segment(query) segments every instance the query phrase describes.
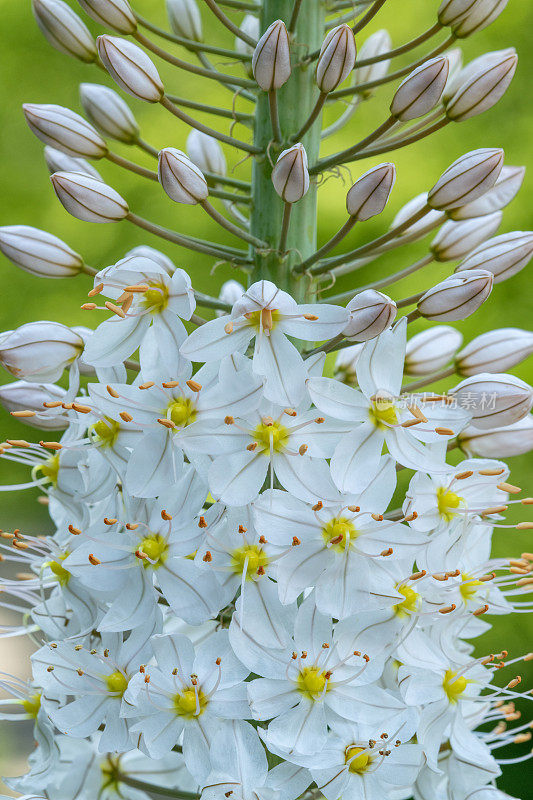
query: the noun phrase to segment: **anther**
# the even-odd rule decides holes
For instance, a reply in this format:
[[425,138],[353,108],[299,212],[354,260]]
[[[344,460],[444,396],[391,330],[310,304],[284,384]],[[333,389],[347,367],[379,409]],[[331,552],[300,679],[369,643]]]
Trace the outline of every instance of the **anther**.
[[533,529],[533,522],[521,522],[515,526],[517,530],[529,530]]
[[528,505],[532,505],[533,503],[533,497],[527,497],[529,498],[524,498],[521,500],[521,504]]
[[246,449],[251,452],[255,451],[258,445],[257,446],[257,442],[250,443],[252,444],[247,445]]
[[30,448],[30,443],[25,440],[7,439],[7,444],[8,444],[15,447]]
[[414,521],[414,520],[418,518],[418,513],[415,511],[411,512],[408,516],[405,517],[405,521],[408,522]]
[[408,580],[412,581],[417,580],[423,577],[427,574],[425,569],[421,571],[417,572],[409,576]]
[[126,527],[127,530],[136,530],[139,526],[139,524],[137,523],[127,523],[125,527]]
[[212,560],[212,555],[210,551],[208,550],[203,557],[203,561],[206,563],[210,563]]
[[511,484],[503,482],[497,485],[497,488],[510,494],[519,494],[522,490],[521,488]]
[[381,551],[381,554],[379,554],[383,557],[386,557],[392,555],[393,553],[393,549],[394,548],[390,547],[388,549]]
[[296,417],[297,415],[297,413],[295,409],[291,408],[285,408],[284,411],[284,413],[291,417]]
[[454,431],[451,429],[447,427],[435,427],[435,432],[439,435],[451,436],[454,435]]
[[241,523],[238,527],[238,531],[240,534],[244,534],[247,532],[247,528],[243,525]]
[[148,291],[149,287],[146,285],[135,284],[130,286],[125,287],[125,292],[132,293],[143,293],[147,291]]
[[230,425],[234,424],[235,421],[233,417],[228,415],[229,416],[225,416],[224,421],[226,425]]
[[203,515],[199,517],[198,527],[203,528],[209,527],[208,526],[204,516]]
[[118,306],[110,301],[106,301],[104,304],[107,309],[111,311],[118,316],[122,318],[126,318],[126,315],[120,306]]
[[310,321],[315,321],[319,319],[318,316],[311,314],[304,314],[303,316],[305,320]]
[[265,539],[264,535],[261,535],[258,540],[260,544],[266,544],[267,542],[266,537]]
[[456,604],[451,604],[451,605],[443,607],[439,609],[439,613],[443,614],[447,614],[453,612],[456,608]]
[[228,322],[224,327],[224,330],[226,334],[231,334],[233,331],[233,324],[232,322]]
[[421,424],[422,420],[416,418],[414,419],[410,419],[403,422],[399,425],[403,428],[408,428]]
[[168,381],[162,382],[162,387],[165,388],[175,388],[179,386],[180,382],[176,380],[172,381]]
[[292,539],[292,546],[297,546],[301,544],[301,540],[297,537],[295,535]]
[[479,474],[481,475],[488,476],[497,476],[503,474],[506,470],[502,468],[499,469],[487,469],[479,470]]
[[222,661],[221,657],[217,657],[216,661],[215,659],[215,664],[219,667]]
[[322,501],[318,501],[312,508],[313,511],[318,511],[322,509],[323,505]]
[[383,515],[381,514],[371,514],[372,519],[375,521],[379,522],[383,521]]
[[163,520],[167,521],[171,521],[173,518],[174,517],[170,514],[164,509],[161,512],[161,516]]
[[197,393],[202,389],[202,385],[196,381],[195,381],[191,379],[186,381],[187,386],[194,392]]
[[480,616],[487,612],[489,608],[488,604],[486,604],[481,607],[475,610],[473,613],[474,616]]
[[138,386],[140,387],[137,387],[141,390],[145,390],[150,388],[154,386],[155,385],[153,381],[148,381]]
[[472,470],[467,470],[465,471],[455,475],[454,478],[456,480],[462,480],[470,477],[474,474]]
[[323,417],[318,417],[314,420],[316,424],[321,424],[325,422],[325,418]]
[[521,676],[516,676],[515,678],[508,683],[506,688],[510,689],[514,689],[516,686],[520,684],[522,679]]
[[73,535],[80,535],[82,532],[79,528],[75,527],[71,524],[69,524],[68,528],[69,532]]
[[300,445],[298,452],[302,456],[307,452],[308,448],[309,447],[305,444]]
[[159,418],[158,417],[157,422],[168,429],[174,429],[176,426],[174,422],[173,421],[166,418]]
[[488,516],[494,514],[499,514],[507,510],[509,506],[503,505],[498,506],[494,506],[483,510],[480,515],[482,517]]
[[46,408],[57,408],[61,406],[63,402],[59,401],[52,401],[46,402],[47,401],[43,402],[43,406]]
[[85,303],[80,306],[81,310],[93,311],[94,310],[98,308],[97,304],[92,302],[87,302],[89,303]]
[[21,411],[12,411],[10,412],[11,416],[18,418],[27,418],[32,417],[36,415],[35,411],[28,410],[25,410]]
[[259,574],[257,575],[261,576],[265,574],[265,570],[263,566],[261,566],[257,569],[256,574]]
[[110,518],[104,517],[103,521],[105,525],[110,526],[116,524],[118,520],[115,518]]
[[120,396],[118,392],[110,385],[107,385],[106,387],[107,391],[111,396],[115,398],[119,398]]
[[100,283],[88,292],[88,297],[92,297],[101,293],[104,287],[104,283]]
[[124,412],[119,412],[119,415],[121,419],[125,422],[131,422],[133,419],[132,415],[131,415],[127,412],[122,411]]
[[93,565],[97,565],[101,564],[101,563],[100,559],[99,559],[92,554],[89,554],[88,558],[89,562]]
[[38,442],[43,448],[51,450],[58,451],[62,449],[62,445],[60,443],[51,441],[42,441],[42,440]]

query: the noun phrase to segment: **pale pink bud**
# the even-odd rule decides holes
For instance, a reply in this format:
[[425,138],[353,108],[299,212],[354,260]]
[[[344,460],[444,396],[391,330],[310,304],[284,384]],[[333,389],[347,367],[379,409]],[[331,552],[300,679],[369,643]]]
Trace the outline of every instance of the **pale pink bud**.
[[[359,51],[359,60],[362,61],[379,56],[392,50],[392,40],[387,30],[382,29],[376,32],[366,39]],[[390,59],[385,59],[365,66],[358,66],[355,72],[355,85],[366,83],[383,78],[387,74],[390,64]]]
[[449,70],[449,62],[445,56],[439,56],[426,62],[414,70],[402,81],[395,94],[390,107],[391,115],[402,121],[408,121],[424,115],[433,109],[439,101],[445,88]]
[[373,339],[389,327],[396,317],[397,307],[393,300],[386,295],[373,289],[369,289],[361,292],[353,297],[348,303],[346,307],[350,315],[348,323],[342,332],[346,338],[361,342]]
[[502,57],[512,54],[516,52],[514,48],[508,48],[495,51],[487,52],[470,61],[460,69],[455,72],[451,79],[449,78],[446,89],[443,95],[443,102],[448,103],[460,87],[481,71],[499,62]]
[[455,260],[463,258],[495,233],[501,224],[502,212],[496,212],[490,215],[460,222],[449,221],[444,224],[432,242],[430,248],[435,260],[443,262]]
[[137,29],[137,22],[128,0],[78,0],[79,3],[89,16],[101,24],[107,26],[120,33],[125,34],[133,34]]
[[286,203],[294,203],[301,199],[307,192],[309,188],[309,178],[307,156],[304,146],[298,143],[285,150],[280,154],[272,172],[272,182],[277,193]]
[[32,0],[32,6],[37,25],[49,43],[58,51],[67,54],[87,63],[94,62],[97,58],[97,52],[93,36],[78,15],[62,0]]
[[329,93],[336,89],[346,78],[354,68],[356,56],[356,48],[354,35],[351,28],[346,23],[331,29],[325,38],[321,48],[317,64],[316,79],[318,87],[322,93]]
[[500,15],[507,5],[508,0],[443,0],[438,11],[439,22],[443,25],[449,26],[457,38],[464,38],[487,27]]
[[0,364],[12,375],[23,380],[54,382],[59,378],[65,368],[78,358],[84,348],[83,339],[69,328],[59,323],[50,321],[39,321],[25,324],[14,330],[0,335]]
[[206,180],[200,168],[189,159],[186,154],[175,148],[163,148],[159,154],[158,171],[159,181],[167,195],[173,200],[178,203],[193,205],[205,200],[208,196],[209,192]]
[[80,88],[80,98],[84,111],[95,126],[103,135],[128,144],[133,144],[138,140],[140,131],[134,116],[125,101],[113,90],[103,85],[87,83],[81,83]]
[[418,311],[427,319],[438,321],[455,321],[467,318],[477,310],[485,301],[492,291],[493,279],[492,273],[484,270],[472,270],[459,276],[452,276],[441,282],[426,292],[418,302]]
[[118,37],[105,35],[97,37],[97,46],[102,61],[111,76],[122,89],[131,95],[147,102],[159,102],[164,95],[164,87],[158,72],[155,66],[149,57],[142,49],[132,42]]
[[505,372],[520,363],[533,353],[533,332],[516,328],[501,328],[482,334],[474,339],[459,352],[456,359],[456,368],[459,375],[469,376],[488,371],[495,373]]
[[349,215],[359,221],[364,221],[382,212],[389,198],[396,176],[395,166],[391,163],[383,163],[370,169],[356,181],[347,193],[346,202],[346,207]]
[[468,411],[472,416],[471,424],[476,428],[485,429],[510,425],[522,419],[533,408],[533,389],[524,381],[512,375],[504,374],[481,373],[464,380],[455,387],[449,391],[449,396],[455,399],[458,405]]
[[449,212],[450,219],[458,220],[467,219],[485,215],[504,208],[514,199],[522,185],[525,173],[525,167],[503,166],[495,185],[478,199]]
[[[254,40],[258,40],[260,32],[260,22],[258,17],[253,14],[246,14],[243,18],[239,26],[240,30]],[[234,49],[239,53],[245,55],[253,56],[254,48],[240,37],[236,36],[234,42]],[[250,74],[252,74],[251,67],[251,63],[247,68]]]
[[167,13],[170,25],[174,33],[181,37],[200,42],[203,41],[202,21],[199,8],[195,0],[166,0]]
[[23,381],[17,381],[0,387],[0,402],[10,412],[31,410],[46,413],[31,417],[24,417],[24,424],[43,430],[63,430],[67,428],[69,423],[65,410],[60,407],[56,409],[45,409],[44,402],[66,402],[66,391],[52,383],[34,383]]
[[258,42],[253,54],[252,67],[254,77],[261,89],[268,91],[281,88],[290,76],[291,72],[289,41],[288,33],[285,24],[282,20],[276,20],[267,29]]
[[226,160],[222,149],[218,141],[212,137],[193,128],[187,138],[186,148],[189,158],[204,172],[209,172],[218,175],[224,176],[226,173]]
[[70,156],[48,145],[43,150],[46,165],[50,174],[61,171],[70,172],[81,172],[102,181],[102,177],[89,161],[83,158]]
[[82,117],[69,109],[55,104],[32,104],[24,103],[23,109],[26,120],[31,130],[41,141],[74,157],[100,158],[106,155],[107,151],[106,143],[95,129]]
[[475,456],[485,458],[504,458],[524,454],[533,449],[533,416],[527,415],[517,422],[509,426],[493,428],[489,430],[482,430],[473,426],[468,427],[457,436],[459,447],[470,457]]
[[51,176],[52,184],[58,198],[68,212],[75,217],[83,221],[99,223],[107,223],[116,222],[126,217],[130,211],[126,202],[113,188],[102,182],[85,174],[77,173],[58,172]]
[[84,265],[82,257],[61,240],[51,234],[33,227],[22,225],[0,227],[0,249],[4,255],[20,268],[33,275],[41,277],[56,278],[70,277],[79,274]]
[[463,121],[482,113],[494,106],[503,95],[509,86],[515,73],[518,59],[516,53],[512,52],[502,57],[495,62],[490,64],[476,73],[458,88],[456,92],[446,106],[446,114],[448,119],[458,122]]
[[503,167],[504,153],[502,149],[496,148],[482,148],[465,154],[451,164],[428,193],[427,202],[433,208],[441,210],[455,209],[473,201],[480,197],[494,185]]
[[455,272],[460,273],[466,270],[479,268],[488,270],[494,274],[494,283],[498,283],[515,275],[527,265],[533,255],[533,232],[514,231],[492,238],[480,245],[472,252],[456,267]]
[[444,368],[448,365],[463,342],[463,335],[453,327],[440,325],[431,327],[413,336],[407,343],[404,367],[404,372],[411,376],[425,376]]

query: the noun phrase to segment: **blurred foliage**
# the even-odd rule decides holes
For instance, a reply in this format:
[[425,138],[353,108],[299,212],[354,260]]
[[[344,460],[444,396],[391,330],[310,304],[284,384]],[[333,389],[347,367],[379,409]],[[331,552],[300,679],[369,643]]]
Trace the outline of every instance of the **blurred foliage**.
[[[21,111],[22,102],[57,103],[79,111],[78,85],[85,81],[115,86],[109,77],[96,67],[84,65],[52,50],[36,28],[29,0],[0,0],[3,35],[3,56],[1,64],[0,149],[3,183],[0,224],[29,224],[60,236],[98,269],[115,262],[134,246],[145,243],[159,248],[190,273],[196,288],[216,295],[222,282],[230,277],[245,281],[245,277],[228,267],[151,237],[126,222],[116,225],[89,225],[69,217],[56,199],[48,179],[40,142],[28,130]],[[390,155],[399,173],[386,213],[354,229],[345,245],[355,246],[382,233],[400,207],[412,197],[429,188],[444,169],[461,154],[482,146],[505,147],[507,164],[527,164],[528,170],[520,196],[506,211],[500,232],[532,229],[533,154],[528,146],[533,114],[529,102],[533,60],[530,34],[533,21],[533,4],[524,0],[510,0],[508,8],[491,27],[461,44],[466,61],[486,51],[514,46],[520,55],[519,68],[509,91],[494,110],[467,122],[448,126],[428,139]],[[89,279],[39,280],[19,270],[0,256],[3,294],[0,309],[0,331],[42,318],[94,327],[100,319],[79,310],[90,287]],[[172,204],[157,186],[107,163],[97,164],[104,178],[121,192],[135,212],[176,230],[233,244],[231,237],[213,226],[201,209]],[[529,327],[533,308],[528,270],[496,287],[489,301],[473,317],[457,324],[467,342],[481,332],[504,326]],[[395,47],[433,24],[439,0],[389,0],[357,43],[382,26],[390,30]],[[141,126],[143,138],[158,148],[169,145],[184,149],[188,128],[159,107],[152,108],[126,97]],[[362,138],[385,119],[394,84],[388,84],[362,105],[345,130],[328,140],[323,153],[337,151]],[[516,615],[513,619],[493,617],[494,629],[478,641],[478,653],[508,649],[513,656],[531,650],[532,625],[527,616]],[[44,508],[36,503],[35,491],[2,494],[2,527],[44,532],[51,530]],[[168,91],[212,104],[231,106],[231,96],[225,88],[157,62]],[[351,176],[343,170],[343,179],[331,177],[324,182],[319,195],[319,242],[327,241],[345,219],[345,195]],[[338,282],[335,291],[350,289],[408,265],[423,255],[429,240],[394,252]],[[432,264],[392,288],[390,293],[396,300],[427,288],[451,272],[453,264]],[[495,534],[495,555],[533,550],[533,544],[524,532],[502,531]],[[526,456],[511,459],[512,481],[533,489],[533,460]],[[529,762],[506,774],[499,784],[511,793],[524,797]],[[134,8],[163,27],[167,27],[163,0],[133,0]],[[232,36],[202,9],[206,40],[232,47]],[[2,413],[0,420],[0,438],[32,437],[35,432]],[[25,470],[5,461],[0,467],[3,484],[27,479]],[[154,165],[149,156],[115,143],[113,150],[149,167]],[[353,179],[383,158],[350,165]],[[519,377],[533,382],[532,361],[513,370]],[[229,132],[229,121],[199,115],[202,121]],[[250,166],[245,160],[229,173],[246,179]],[[395,67],[406,64],[423,54],[420,49],[394,62]],[[247,101],[236,99],[238,109],[249,110]],[[339,109],[327,111],[327,123],[337,116]],[[236,125],[236,136],[247,137],[247,130]],[[235,163],[234,153],[227,153],[230,171]],[[102,31],[90,20],[85,20],[95,34]],[[414,323],[413,332],[424,326]],[[11,379],[3,372],[0,381]]]

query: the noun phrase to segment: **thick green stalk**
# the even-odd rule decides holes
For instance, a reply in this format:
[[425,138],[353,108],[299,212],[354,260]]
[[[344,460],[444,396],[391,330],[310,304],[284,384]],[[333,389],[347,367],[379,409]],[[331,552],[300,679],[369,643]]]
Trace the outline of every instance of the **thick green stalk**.
[[[280,151],[289,147],[291,137],[302,128],[315,106],[319,93],[315,80],[315,65],[301,65],[304,44],[311,52],[322,44],[324,30],[325,10],[321,0],[306,0],[305,5],[298,17],[292,47],[293,73],[288,81],[278,92],[279,119],[284,145],[274,148],[268,94],[261,91],[257,101],[254,144],[269,153],[254,159],[252,188],[253,204],[249,231],[257,238],[269,243],[269,248],[255,252],[251,281],[269,279],[300,301],[312,295],[309,278],[291,275],[292,267],[309,257],[316,249],[317,192],[316,183],[312,182],[307,195],[293,206],[287,238],[285,255],[278,252],[283,217],[284,203],[274,190],[271,179],[272,166],[269,156],[274,164]],[[261,33],[276,19],[283,19],[288,26],[294,6],[294,0],[264,0],[261,21]],[[316,163],[320,142],[320,118],[302,138],[310,163]]]

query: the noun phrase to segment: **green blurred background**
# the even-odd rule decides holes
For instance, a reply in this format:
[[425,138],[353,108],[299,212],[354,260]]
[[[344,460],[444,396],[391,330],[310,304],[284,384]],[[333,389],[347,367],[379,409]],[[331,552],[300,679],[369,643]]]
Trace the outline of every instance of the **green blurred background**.
[[[136,244],[149,244],[164,251],[191,274],[196,288],[216,295],[224,279],[243,277],[224,264],[213,271],[213,261],[149,236],[125,222],[117,225],[90,225],[69,217],[54,196],[42,155],[42,145],[27,128],[21,110],[22,102],[57,103],[79,111],[78,85],[85,81],[115,86],[104,72],[73,60],[53,50],[42,37],[34,21],[29,0],[0,0],[3,35],[0,117],[0,161],[2,168],[0,225],[29,224],[60,236],[97,269],[114,263]],[[531,104],[533,4],[528,0],[511,0],[501,17],[489,28],[461,44],[466,61],[486,51],[515,46],[520,56],[519,68],[509,91],[495,109],[463,124],[450,125],[431,138],[389,156],[397,165],[398,178],[388,207],[382,216],[354,229],[347,242],[352,248],[384,231],[398,209],[413,196],[427,189],[453,160],[468,150],[484,146],[505,147],[507,164],[529,166],[519,198],[506,210],[500,232],[533,229],[533,214],[530,203],[533,186],[533,154],[529,145],[533,115]],[[84,277],[54,281],[37,279],[19,270],[0,256],[2,279],[0,331],[39,319],[94,326],[103,319],[80,311],[91,282]],[[231,237],[215,230],[200,209],[172,204],[157,186],[104,162],[97,165],[104,178],[125,196],[134,212],[182,232],[235,244]],[[489,300],[473,317],[457,324],[466,340],[493,328],[506,326],[531,327],[532,304],[528,269],[496,288]],[[378,28],[388,28],[396,47],[433,24],[439,0],[389,0],[357,44]],[[157,147],[170,145],[184,149],[188,129],[161,108],[126,98],[139,121],[144,139]],[[322,152],[334,152],[360,139],[385,119],[394,84],[389,84],[364,103],[343,132],[328,140]],[[513,619],[495,617],[493,630],[477,642],[479,654],[506,649],[515,656],[533,649],[530,617],[516,615]],[[2,494],[1,527],[8,530],[16,527],[38,533],[50,531],[45,509],[36,502],[36,491]],[[169,92],[221,105],[232,101],[227,90],[157,62]],[[330,178],[319,193],[319,242],[327,241],[345,219],[344,197],[349,184]],[[425,253],[428,241],[399,250],[357,272],[357,281],[343,278],[334,290],[350,289],[407,265]],[[30,744],[28,727],[4,725],[0,741],[0,773],[15,774],[21,770],[24,748]],[[453,265],[432,265],[391,288],[390,295],[398,300],[430,286],[452,271]],[[507,771],[498,784],[512,794],[530,798],[531,761]],[[22,642],[3,640],[0,669],[27,672],[28,647]],[[533,539],[512,529],[495,534],[495,555],[533,550]],[[510,459],[513,481],[533,491],[533,464],[530,455]],[[202,11],[206,40],[232,47],[232,36],[215,21],[204,7]],[[163,0],[133,0],[134,9],[167,28]],[[18,424],[4,412],[0,414],[0,438],[34,437],[34,431]],[[28,479],[25,470],[7,462],[0,464],[0,479],[4,484]],[[112,149],[147,166],[154,165],[148,156],[116,143]],[[532,360],[513,370],[520,378],[533,382]],[[353,179],[383,158],[351,165]],[[394,62],[394,69],[424,54],[421,49]],[[240,164],[231,175],[247,178],[250,164]],[[95,34],[102,32],[97,25],[83,17]],[[246,138],[247,130],[237,125],[235,135]],[[220,120],[219,130],[229,131],[228,121]],[[227,153],[230,171],[236,161],[232,153]],[[239,101],[239,108],[249,111],[246,101]],[[328,112],[328,123],[340,111]],[[203,117],[205,123],[215,125],[214,118]],[[0,381],[11,379],[2,371]],[[240,14],[228,11],[237,22]],[[528,744],[516,749],[526,753]]]

